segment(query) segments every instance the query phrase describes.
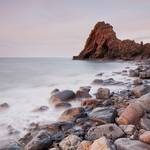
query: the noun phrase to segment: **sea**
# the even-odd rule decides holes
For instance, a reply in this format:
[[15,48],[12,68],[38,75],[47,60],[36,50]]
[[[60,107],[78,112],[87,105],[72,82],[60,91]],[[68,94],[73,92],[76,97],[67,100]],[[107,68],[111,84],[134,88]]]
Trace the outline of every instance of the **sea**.
[[[128,76],[117,73],[127,68],[135,68],[135,62],[121,61],[104,61],[100,60],[94,61],[88,61],[72,60],[72,58],[0,58],[0,104],[5,103],[9,103],[9,108],[4,109],[0,109],[0,139],[17,138],[22,137],[25,133],[27,128],[32,124],[43,122],[56,122],[59,116],[64,110],[54,108],[50,102],[51,91],[56,88],[63,90],[69,89],[74,91],[78,90],[82,86],[91,86],[91,94],[94,94],[99,87],[102,87],[99,85],[93,85],[91,84],[94,79],[106,79],[113,78],[118,81],[129,82],[130,78]],[[126,85],[120,86],[105,86],[116,92],[123,89],[127,88]],[[48,106],[48,110],[41,112],[32,111],[42,106]],[[80,106],[80,101],[72,101],[72,107]],[[104,74],[101,76],[95,76],[100,73]]]

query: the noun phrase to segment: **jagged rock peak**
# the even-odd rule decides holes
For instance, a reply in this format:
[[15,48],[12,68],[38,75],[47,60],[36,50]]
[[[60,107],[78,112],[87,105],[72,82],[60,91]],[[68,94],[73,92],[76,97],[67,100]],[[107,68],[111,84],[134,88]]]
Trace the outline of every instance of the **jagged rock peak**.
[[112,26],[109,24],[104,22],[104,21],[102,22],[97,22],[90,34],[87,40],[83,50],[82,49],[81,53],[77,56],[72,57],[75,59],[93,59],[108,58],[115,59],[113,58],[122,59],[126,59],[145,58],[150,58],[150,45],[149,43],[145,44],[144,45],[142,41],[141,44],[134,42],[136,41],[130,40],[124,40],[122,41],[117,38]]

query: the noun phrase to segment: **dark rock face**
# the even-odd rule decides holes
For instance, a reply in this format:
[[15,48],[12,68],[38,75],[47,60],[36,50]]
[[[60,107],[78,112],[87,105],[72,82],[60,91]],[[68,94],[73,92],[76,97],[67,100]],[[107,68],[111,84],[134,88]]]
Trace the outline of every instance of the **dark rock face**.
[[53,106],[55,106],[55,108],[67,108],[71,107],[71,104],[67,102],[59,102],[61,103],[57,103]]
[[112,78],[110,78],[105,80],[99,79],[97,79],[93,80],[92,84],[95,85],[124,85],[124,83],[120,81],[116,81]]
[[76,98],[76,96],[74,92],[70,90],[58,91],[57,92],[57,88],[55,92],[55,89],[52,93],[52,96],[50,98],[50,103],[51,103],[57,108],[66,108],[71,107],[71,104],[67,102],[70,101]]
[[139,58],[141,59],[146,58],[150,58],[150,43],[144,44],[141,41],[141,44],[134,42],[136,41],[128,40],[124,40],[122,41],[116,37],[116,33],[114,31],[112,26],[111,25],[104,22],[98,22],[95,26],[93,30],[91,32],[87,40],[84,48],[78,56],[74,56],[73,59],[95,59],[106,58],[115,59],[115,58],[119,59],[123,59],[127,60]]
[[25,150],[39,150],[48,149],[51,144],[52,146],[52,139],[50,134],[49,134],[45,131],[40,131],[30,142],[26,145]]
[[49,149],[46,147],[49,147],[52,143],[53,142],[58,142],[62,140],[65,136],[66,132],[68,132],[68,130],[73,128],[73,123],[71,122],[61,121],[63,122],[57,122],[50,124],[43,124],[39,125],[34,128],[30,129],[28,133],[23,137],[19,139],[19,144],[23,147],[27,149],[35,149],[37,150],[41,148],[43,150],[43,149],[45,150]]
[[93,109],[91,113],[89,113],[89,115],[90,119],[100,122],[103,124],[104,122],[104,124],[107,123],[114,123],[117,112],[116,111],[114,108],[104,107],[98,107],[94,109]]
[[[62,121],[58,122],[48,125],[45,126],[47,129],[54,132],[55,130],[55,133],[60,131],[64,132],[72,128],[73,128],[73,123],[71,122],[63,121],[61,122]],[[54,134],[53,132],[52,134]]]
[[50,108],[47,106],[41,106],[39,107],[34,109],[33,112],[43,112],[48,110]]
[[51,99],[52,103],[55,103],[56,101],[61,102],[65,101],[63,102],[71,100],[75,98],[75,93],[73,91],[69,90],[63,90],[65,91],[58,92],[51,96],[50,101]]
[[80,87],[79,91],[78,89],[76,93],[76,98],[89,98],[93,97],[89,94],[91,87],[87,86],[83,87]]
[[4,103],[0,104],[0,111],[3,110],[4,110],[9,108],[9,104],[7,103]]

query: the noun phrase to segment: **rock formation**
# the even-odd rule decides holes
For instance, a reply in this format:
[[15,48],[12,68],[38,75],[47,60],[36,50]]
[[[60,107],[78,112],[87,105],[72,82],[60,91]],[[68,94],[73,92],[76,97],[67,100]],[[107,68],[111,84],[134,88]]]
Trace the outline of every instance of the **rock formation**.
[[74,56],[73,59],[99,59],[103,58],[116,59],[123,59],[127,60],[138,59],[143,59],[150,58],[150,43],[143,44],[143,42],[139,43],[141,44],[135,42],[135,41],[127,39],[128,40],[121,40],[117,38],[112,26],[111,25],[104,22],[98,22],[95,26],[93,30],[91,32],[87,40],[84,48],[78,56]]

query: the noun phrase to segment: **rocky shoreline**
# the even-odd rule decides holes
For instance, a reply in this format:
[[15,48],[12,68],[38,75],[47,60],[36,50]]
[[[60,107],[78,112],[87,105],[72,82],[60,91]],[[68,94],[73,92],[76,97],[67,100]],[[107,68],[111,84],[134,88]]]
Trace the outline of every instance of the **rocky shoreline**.
[[[92,84],[96,84],[100,87],[97,90],[97,92],[92,95],[90,93],[92,86],[87,86],[81,87],[75,92],[71,90],[67,90],[61,91],[58,89],[54,89],[51,93],[49,101],[56,109],[65,109],[65,111],[60,115],[58,120],[54,123],[48,123],[34,124],[28,129],[28,133],[17,141],[14,140],[10,141],[1,141],[0,150],[7,150],[5,149],[14,150],[129,150],[133,149],[144,150],[142,149],[149,150],[150,148],[150,63],[144,63],[138,63],[137,68],[133,70],[134,69],[127,69],[122,70],[123,73],[129,76],[134,79],[131,87],[132,88],[117,92],[112,92],[107,88],[101,87],[103,85],[122,85],[124,82],[118,82],[112,79],[104,80],[99,79],[93,80]],[[70,101],[80,101],[80,107],[72,107]],[[8,109],[9,105],[7,104],[0,105],[0,109]],[[42,107],[37,111],[44,111],[48,108]],[[97,75],[99,77],[103,75],[102,73]]]

